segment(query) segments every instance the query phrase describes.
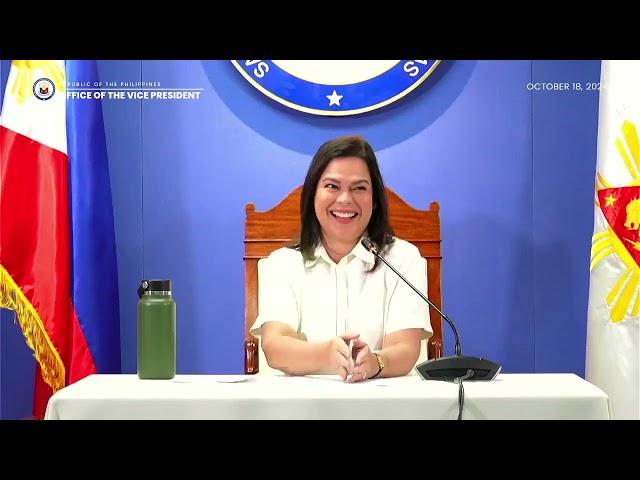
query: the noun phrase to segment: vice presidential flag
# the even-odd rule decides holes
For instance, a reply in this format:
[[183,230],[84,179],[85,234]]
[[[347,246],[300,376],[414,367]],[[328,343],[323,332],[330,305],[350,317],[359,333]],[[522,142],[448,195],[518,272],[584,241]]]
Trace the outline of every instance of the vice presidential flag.
[[604,390],[609,395],[613,419],[640,419],[640,352],[639,348],[640,284],[640,145],[639,137],[640,115],[640,61],[602,61],[595,202],[594,232],[592,242],[586,361],[586,379]]

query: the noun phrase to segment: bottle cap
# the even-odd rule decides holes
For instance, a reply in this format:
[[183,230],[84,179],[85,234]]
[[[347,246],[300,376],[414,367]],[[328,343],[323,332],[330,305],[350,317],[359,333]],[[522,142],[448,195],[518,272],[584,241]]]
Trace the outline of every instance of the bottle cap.
[[171,280],[167,279],[154,279],[152,280],[143,280],[141,284],[138,289],[138,294],[140,299],[145,291],[171,291]]

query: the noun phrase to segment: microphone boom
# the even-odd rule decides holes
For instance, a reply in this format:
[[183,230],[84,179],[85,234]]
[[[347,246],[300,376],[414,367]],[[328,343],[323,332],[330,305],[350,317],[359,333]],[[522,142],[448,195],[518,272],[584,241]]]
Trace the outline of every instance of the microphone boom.
[[469,356],[462,356],[461,347],[457,330],[454,323],[422,293],[380,255],[374,243],[369,238],[364,237],[361,242],[364,247],[382,261],[438,313],[451,327],[455,337],[455,356],[427,360],[414,366],[417,372],[424,380],[456,381],[462,378],[473,381],[485,381],[494,379],[501,370],[501,366],[490,360],[479,357]]

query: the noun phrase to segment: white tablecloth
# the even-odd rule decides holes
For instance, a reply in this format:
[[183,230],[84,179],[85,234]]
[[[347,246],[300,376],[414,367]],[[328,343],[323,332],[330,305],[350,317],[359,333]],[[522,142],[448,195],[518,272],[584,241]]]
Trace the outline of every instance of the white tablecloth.
[[[347,384],[337,377],[329,376],[294,377],[279,375],[231,376],[201,375],[177,375],[173,380],[139,380],[137,375],[91,375],[59,391],[50,398],[45,419],[456,419],[458,412],[458,384],[438,381],[426,381],[417,376],[370,380],[361,383]],[[464,382],[465,401],[463,419],[610,419],[609,399],[603,391],[574,374],[500,374],[495,380],[486,382]]]

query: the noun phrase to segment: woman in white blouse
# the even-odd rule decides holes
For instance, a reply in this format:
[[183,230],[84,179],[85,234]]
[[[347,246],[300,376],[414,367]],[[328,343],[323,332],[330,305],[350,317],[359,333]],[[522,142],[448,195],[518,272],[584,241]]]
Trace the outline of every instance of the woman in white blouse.
[[415,246],[394,236],[388,220],[388,204],[383,181],[375,154],[368,142],[360,136],[347,136],[328,141],[319,148],[308,170],[302,190],[300,239],[295,245],[274,251],[259,267],[259,314],[250,332],[262,338],[262,347],[269,366],[292,375],[319,374],[336,374],[349,382],[357,382],[376,377],[389,377],[409,374],[418,359],[422,340],[432,336],[428,308],[425,302],[359,242],[366,235],[371,239],[385,258],[421,291],[427,292],[426,263]]

